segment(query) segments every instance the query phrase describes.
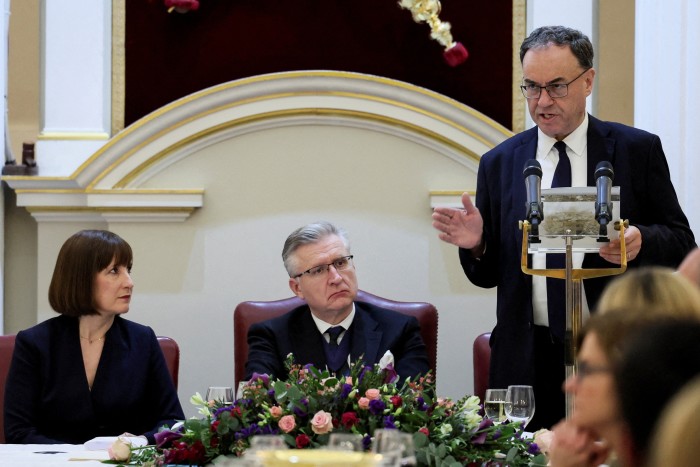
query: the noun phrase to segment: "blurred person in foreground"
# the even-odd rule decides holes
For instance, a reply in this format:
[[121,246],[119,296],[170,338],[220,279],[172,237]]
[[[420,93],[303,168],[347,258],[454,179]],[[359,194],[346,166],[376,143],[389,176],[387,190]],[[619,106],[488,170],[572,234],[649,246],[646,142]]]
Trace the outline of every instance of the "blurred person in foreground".
[[700,442],[700,386],[700,377],[696,377],[693,381],[687,384],[673,398],[665,409],[656,427],[647,466],[696,467],[698,463],[698,456],[697,449]]
[[83,230],[70,237],[60,249],[49,289],[49,304],[59,315],[17,334],[13,357],[6,384],[5,403],[5,434],[8,443],[25,444],[79,444],[99,436],[116,436],[126,433],[146,437],[150,445],[155,443],[154,435],[160,427],[185,418],[156,336],[151,328],[126,320],[121,316],[129,311],[134,284],[131,278],[132,250],[129,244],[114,233],[101,230]]
[[[497,321],[491,336],[490,387],[495,388],[516,384],[533,385],[538,409],[528,428],[550,427],[564,416],[564,395],[561,389],[565,375],[564,356],[565,295],[563,281],[527,275],[520,270],[522,234],[517,221],[525,219],[527,197],[523,169],[527,160],[536,159],[542,167],[541,188],[596,186],[594,172],[599,162],[608,161],[614,169],[614,186],[620,186],[620,203],[615,205],[614,219],[628,219],[631,225],[625,232],[629,269],[644,265],[660,265],[675,268],[696,244],[671,182],[668,165],[658,136],[619,123],[600,121],[586,112],[586,99],[592,93],[594,82],[593,47],[588,37],[576,30],[561,26],[545,26],[535,30],[523,41],[520,50],[523,78],[521,88],[536,127],[513,136],[482,156],[478,170],[475,206],[467,193],[462,196],[463,209],[436,208],[432,217],[440,239],[459,247],[459,258],[465,273],[473,284],[486,288],[497,287]],[[613,240],[601,247],[598,254],[574,253],[574,268],[607,268],[621,263],[619,240]],[[585,279],[582,303],[584,315],[596,307],[599,297],[610,278]],[[531,254],[532,267],[544,270],[550,255]]]
[[425,374],[429,369],[427,353],[416,318],[369,304],[355,301],[358,289],[356,271],[346,232],[327,221],[302,226],[290,234],[283,247],[282,258],[289,277],[288,285],[296,296],[304,300],[305,304],[280,317],[252,325],[248,333],[249,355],[246,365],[246,379],[250,379],[254,373],[265,374],[277,378],[283,378],[287,375],[284,364],[288,354],[293,354],[296,363],[304,365],[310,363],[320,369],[326,368],[337,374],[346,374],[350,364],[362,358],[365,364],[376,364],[389,350],[394,357],[393,367],[401,379]]
[[624,419],[616,381],[612,371],[621,364],[626,343],[639,329],[669,320],[696,323],[700,323],[700,291],[686,279],[667,268],[651,267],[637,269],[614,280],[602,295],[597,313],[587,322],[580,338],[577,375],[565,382],[564,390],[574,395],[575,407],[572,417],[557,424],[554,428],[549,453],[552,467],[598,466],[611,454],[623,466],[635,465],[633,437],[628,424]]

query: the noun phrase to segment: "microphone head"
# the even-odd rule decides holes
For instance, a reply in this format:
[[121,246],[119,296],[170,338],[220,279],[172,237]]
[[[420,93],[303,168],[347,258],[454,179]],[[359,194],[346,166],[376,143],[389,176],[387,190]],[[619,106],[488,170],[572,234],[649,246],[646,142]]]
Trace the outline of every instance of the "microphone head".
[[602,161],[597,164],[596,169],[594,173],[594,178],[597,179],[603,176],[610,178],[612,180],[614,176],[613,168],[610,162],[606,161]]
[[535,159],[531,159],[525,162],[523,173],[524,177],[526,178],[531,175],[535,175],[541,178],[542,176],[542,171],[540,163]]

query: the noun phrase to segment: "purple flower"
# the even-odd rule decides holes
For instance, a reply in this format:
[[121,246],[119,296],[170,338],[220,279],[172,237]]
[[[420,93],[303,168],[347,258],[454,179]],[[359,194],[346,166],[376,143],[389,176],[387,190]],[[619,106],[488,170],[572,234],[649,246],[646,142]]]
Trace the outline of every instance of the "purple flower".
[[416,405],[418,409],[422,411],[426,411],[428,408],[427,404],[425,402],[423,397],[417,397],[416,400]]
[[385,429],[396,429],[395,423],[394,422],[394,418],[392,415],[384,416],[384,420],[383,425]]
[[537,455],[540,454],[540,450],[539,446],[535,443],[531,443],[528,447],[528,453],[533,455]]
[[379,415],[384,411],[386,407],[383,401],[376,399],[378,400],[371,400],[369,403],[369,411],[374,415]]
[[268,386],[269,388],[270,379],[269,375],[265,374],[262,374],[255,372],[252,375],[250,382],[258,382],[258,381],[262,382],[263,386],[267,388]]
[[502,436],[502,432],[499,430],[497,430],[493,433],[492,438],[494,441],[498,439]]
[[308,399],[304,398],[303,398],[299,401],[303,406],[304,407],[295,406],[293,410],[295,415],[299,417],[303,418],[308,416],[308,409],[307,411],[308,403]]
[[478,430],[482,430],[486,428],[490,427],[494,425],[493,421],[490,419],[486,418],[481,421],[478,427]]
[[340,398],[342,400],[346,399],[352,390],[353,388],[351,384],[343,384],[341,393]]
[[[482,419],[478,427],[474,430],[475,436],[471,440],[473,444],[484,444],[486,440],[488,432],[485,430],[493,425],[493,421],[489,419]],[[500,437],[500,431],[499,434]]]
[[388,364],[384,370],[385,372],[384,384],[392,383],[396,382],[398,379],[398,375],[394,368],[392,364]]
[[372,439],[370,435],[365,435],[362,439],[362,444],[364,452],[369,450],[371,445]]
[[216,410],[213,415],[215,417],[214,418],[218,419],[221,413],[226,412],[230,412],[233,407],[234,406],[225,406],[227,407],[222,407]]
[[364,366],[360,371],[359,375],[358,376],[358,383],[362,381],[366,373],[372,371],[372,368],[369,366]]
[[182,437],[182,433],[176,432],[169,430],[164,430],[154,434],[155,441],[158,448],[162,448],[168,444],[172,441],[176,440]]

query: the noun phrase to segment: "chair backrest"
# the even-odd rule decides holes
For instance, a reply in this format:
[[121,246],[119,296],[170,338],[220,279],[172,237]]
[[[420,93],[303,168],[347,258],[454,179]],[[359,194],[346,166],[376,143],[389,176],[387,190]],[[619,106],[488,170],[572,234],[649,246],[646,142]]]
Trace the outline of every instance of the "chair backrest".
[[[282,315],[306,303],[297,297],[273,301],[248,301],[238,304],[234,311],[234,371],[236,388],[245,376],[245,365],[248,359],[248,349],[247,336],[249,327],[253,324]],[[430,367],[434,376],[436,373],[437,351],[438,315],[437,309],[431,304],[423,302],[402,302],[386,299],[361,290],[359,290],[356,301],[367,303],[404,314],[416,317],[419,323],[421,335],[426,346]]]
[[176,341],[170,337],[158,336],[157,338],[164,356],[165,360],[167,366],[176,390],[178,389],[179,375],[180,349]]
[[4,403],[5,385],[12,359],[15,342],[15,335],[2,335],[0,338],[0,444],[5,444],[4,421]]
[[483,333],[476,337],[473,344],[473,372],[474,394],[478,396],[482,402],[484,401],[485,393],[488,388],[489,382],[489,378],[490,356],[491,352],[490,341],[491,333]]

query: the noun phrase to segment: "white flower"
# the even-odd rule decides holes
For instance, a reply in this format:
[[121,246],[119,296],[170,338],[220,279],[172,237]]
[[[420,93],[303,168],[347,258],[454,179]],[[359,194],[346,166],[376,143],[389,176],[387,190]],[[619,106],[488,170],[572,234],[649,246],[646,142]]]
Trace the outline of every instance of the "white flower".
[[380,360],[379,363],[379,367],[381,370],[385,370],[389,365],[394,366],[394,357],[391,351],[387,350]]
[[480,410],[480,399],[476,396],[473,395],[466,399],[461,408],[462,411],[467,412],[474,412]]
[[444,436],[446,436],[452,433],[453,429],[452,425],[448,423],[444,423],[446,424],[442,424],[439,429],[441,434]]

